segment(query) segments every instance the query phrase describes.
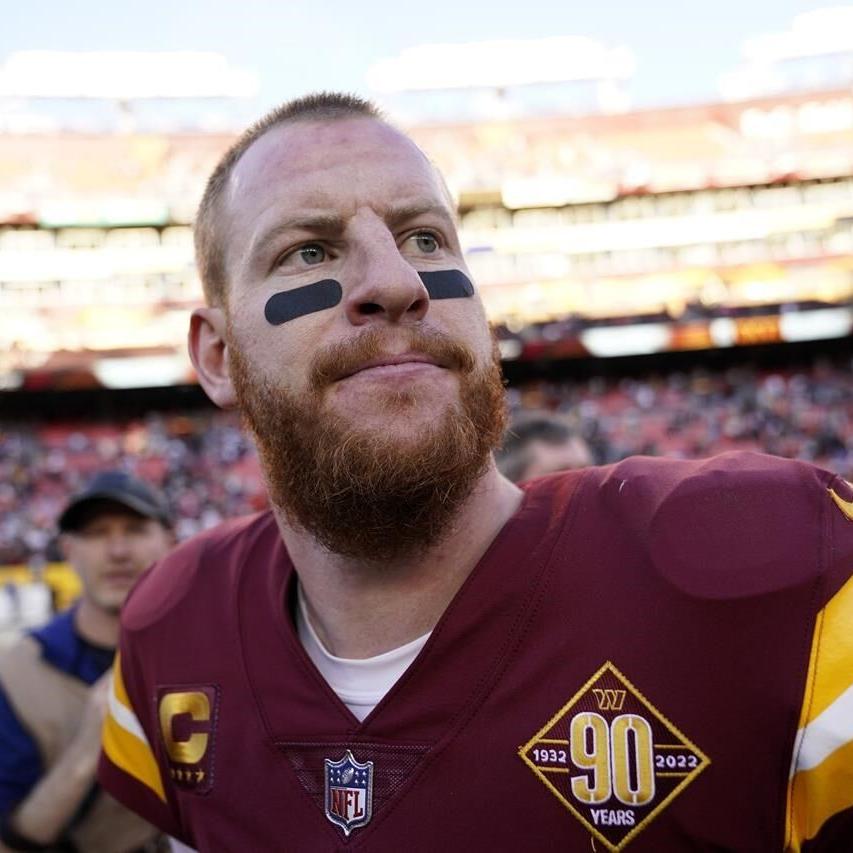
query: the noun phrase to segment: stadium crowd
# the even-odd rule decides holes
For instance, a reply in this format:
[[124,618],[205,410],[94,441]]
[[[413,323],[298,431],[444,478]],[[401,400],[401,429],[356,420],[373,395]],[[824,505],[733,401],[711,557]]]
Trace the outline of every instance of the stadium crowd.
[[[813,462],[853,479],[853,385],[851,363],[823,361],[797,369],[759,370],[741,366],[719,371],[698,369],[637,378],[594,378],[582,381],[538,381],[508,390],[512,409],[541,409],[563,413],[586,440],[597,463],[608,463],[636,454],[698,458],[733,449],[753,449]],[[162,486],[176,513],[179,540],[228,518],[263,508],[267,499],[253,447],[235,416],[219,411],[176,413],[160,412],[129,423],[0,424],[0,566],[23,563],[35,567],[57,558],[55,519],[67,499],[95,470],[118,466]]]

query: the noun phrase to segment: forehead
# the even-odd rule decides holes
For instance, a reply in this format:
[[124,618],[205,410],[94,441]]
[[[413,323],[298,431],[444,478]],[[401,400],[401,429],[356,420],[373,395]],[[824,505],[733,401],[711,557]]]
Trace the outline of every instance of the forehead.
[[434,199],[450,209],[450,203],[436,171],[418,147],[405,135],[383,123],[368,117],[320,121],[299,121],[278,126],[265,133],[249,147],[234,167],[225,194],[224,215],[229,218],[229,233],[233,236],[251,233],[260,221],[296,210],[332,210],[345,216],[355,212],[360,205],[368,205],[378,210],[385,204],[404,203],[408,199]]
[[148,518],[119,503],[104,499],[91,501],[88,505],[81,507],[79,518],[76,523],[76,528],[74,532],[85,533],[89,530],[96,527],[103,527],[121,524],[148,522]]

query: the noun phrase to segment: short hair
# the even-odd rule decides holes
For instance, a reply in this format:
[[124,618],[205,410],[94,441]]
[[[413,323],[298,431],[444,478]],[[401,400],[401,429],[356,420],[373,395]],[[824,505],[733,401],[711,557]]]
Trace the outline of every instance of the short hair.
[[496,453],[496,461],[499,469],[510,481],[517,482],[522,479],[531,462],[532,456],[531,446],[535,441],[550,445],[561,445],[578,435],[570,425],[558,415],[547,412],[522,412],[513,417],[506,432],[501,446]]
[[222,196],[234,167],[248,148],[269,130],[283,124],[312,121],[332,121],[350,118],[365,118],[382,122],[386,121],[380,110],[371,102],[352,94],[328,92],[310,94],[284,103],[269,112],[247,129],[222,157],[209,178],[199,206],[194,228],[196,262],[208,305],[225,304],[227,281],[226,268],[225,235],[221,233],[220,210]]

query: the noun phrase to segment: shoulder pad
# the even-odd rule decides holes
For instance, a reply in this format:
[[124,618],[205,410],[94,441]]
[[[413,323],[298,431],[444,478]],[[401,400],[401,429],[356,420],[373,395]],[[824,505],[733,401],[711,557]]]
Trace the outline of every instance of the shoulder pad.
[[256,537],[272,530],[279,535],[271,511],[261,513],[226,522],[184,541],[148,569],[136,584],[122,610],[122,627],[127,631],[138,631],[158,622],[186,600],[191,600],[195,607],[200,595],[227,596],[229,586],[234,580],[234,569],[240,565],[239,557]]
[[832,475],[811,465],[752,452],[731,452],[706,460],[688,461],[634,457],[612,467],[598,485],[602,498],[624,528],[631,530],[661,576],[687,595],[702,598],[739,598],[760,595],[816,580],[821,571],[823,520],[829,506],[827,487]]

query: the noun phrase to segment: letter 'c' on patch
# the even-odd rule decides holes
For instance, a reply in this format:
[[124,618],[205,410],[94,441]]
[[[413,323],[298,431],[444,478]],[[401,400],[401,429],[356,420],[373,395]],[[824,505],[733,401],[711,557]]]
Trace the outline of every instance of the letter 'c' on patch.
[[[270,297],[265,306],[265,318],[272,325],[279,325],[305,315],[337,306],[342,298],[342,289],[340,283],[330,278],[291,290],[277,293]],[[470,280],[459,270],[451,269],[418,273],[430,298],[434,300],[472,297],[475,291]]]

